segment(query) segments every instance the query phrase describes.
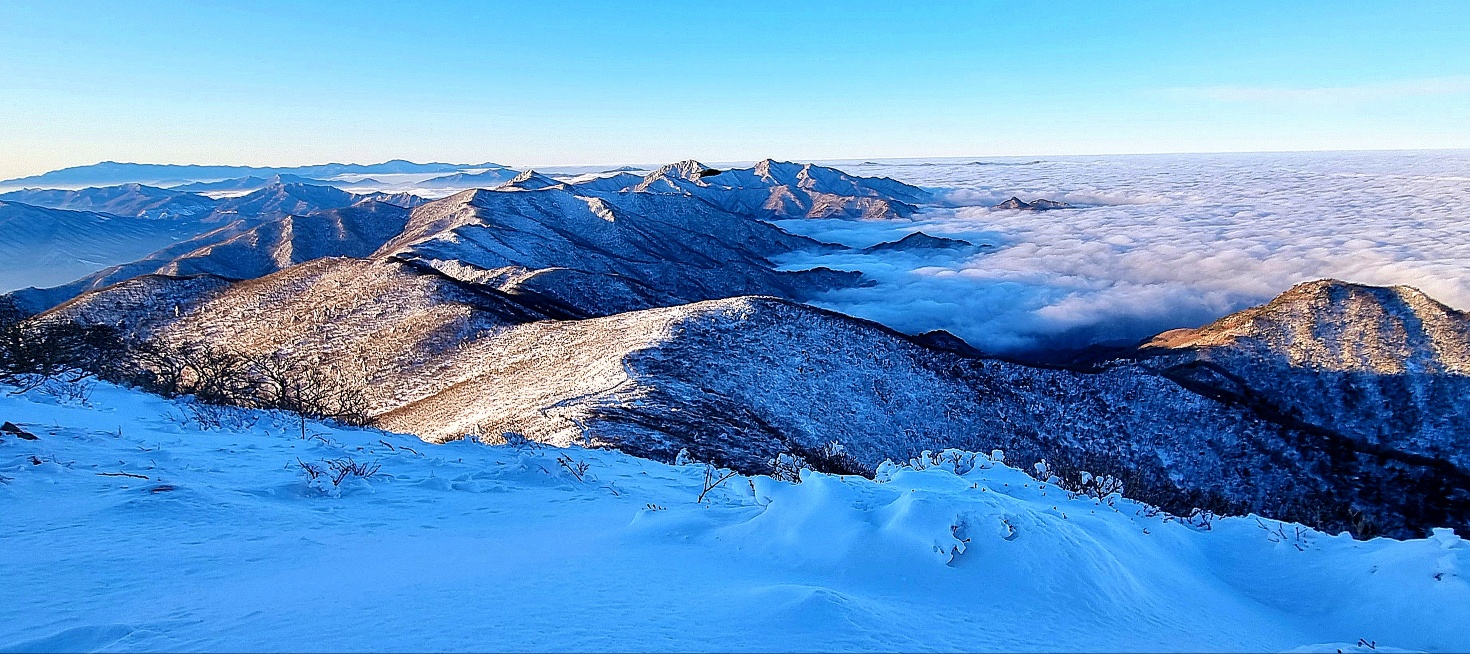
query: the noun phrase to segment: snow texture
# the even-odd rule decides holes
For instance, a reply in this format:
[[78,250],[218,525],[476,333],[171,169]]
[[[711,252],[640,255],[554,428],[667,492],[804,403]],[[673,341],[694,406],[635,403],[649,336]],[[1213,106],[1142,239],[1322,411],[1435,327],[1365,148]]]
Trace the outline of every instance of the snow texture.
[[[1072,496],[987,456],[951,451],[880,469],[876,480],[805,473],[800,484],[736,475],[704,494],[705,466],[657,464],[615,452],[519,445],[492,447],[466,440],[436,446],[381,431],[336,428],[245,411],[212,415],[190,406],[100,384],[86,398],[53,390],[0,398],[0,417],[37,436],[35,441],[0,433],[0,567],[0,649],[26,651],[674,650],[1253,651],[1463,651],[1470,647],[1469,545],[1444,529],[1422,540],[1363,542],[1253,517],[1184,522],[1127,500]],[[302,463],[324,468],[347,459],[379,468],[368,478],[312,479]]]

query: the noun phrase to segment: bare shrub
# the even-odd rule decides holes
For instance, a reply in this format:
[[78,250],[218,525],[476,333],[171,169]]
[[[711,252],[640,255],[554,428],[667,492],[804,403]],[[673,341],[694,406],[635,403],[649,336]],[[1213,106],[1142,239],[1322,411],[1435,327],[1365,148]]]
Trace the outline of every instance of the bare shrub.
[[315,462],[307,462],[297,458],[298,465],[307,477],[309,482],[329,482],[332,488],[340,487],[345,481],[351,478],[369,479],[379,472],[381,465],[377,462],[359,462],[349,456],[335,459],[325,459]]
[[712,465],[706,464],[704,471],[704,478],[702,490],[695,501],[698,503],[702,503],[708,493],[723,484],[730,479],[736,476],[737,472],[733,470],[727,470],[722,473],[719,469]]
[[580,482],[586,482],[586,474],[589,468],[589,464],[582,460],[573,461],[569,456],[564,454],[559,456],[555,459],[559,464],[576,478]]
[[363,426],[372,422],[364,392],[365,385],[361,380],[345,378],[324,367],[309,365],[277,355],[252,356],[213,346],[146,342],[132,345],[128,352],[132,363],[123,381],[167,397],[192,396],[196,401],[208,404],[286,411],[299,417],[304,435],[306,419],[329,419],[344,424]]
[[110,372],[116,367],[118,354],[125,350],[120,331],[112,327],[59,322],[42,322],[18,319],[18,314],[12,307],[0,309],[0,382],[16,388],[16,392],[25,392],[53,382],[74,383]]

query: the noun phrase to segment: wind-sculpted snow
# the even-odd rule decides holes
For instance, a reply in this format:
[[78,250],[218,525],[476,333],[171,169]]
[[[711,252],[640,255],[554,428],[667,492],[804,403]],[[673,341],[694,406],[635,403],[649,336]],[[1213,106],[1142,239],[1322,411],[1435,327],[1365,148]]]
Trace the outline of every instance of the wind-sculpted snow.
[[[792,221],[779,223],[789,231],[861,248],[914,231],[1000,245],[999,250],[965,259],[886,258],[831,251],[789,260],[794,267],[822,265],[866,272],[878,285],[837,291],[819,301],[822,306],[877,320],[910,333],[945,328],[989,352],[1012,352],[1084,345],[1100,340],[1135,341],[1168,329],[1199,326],[1232,312],[1260,304],[1297,283],[1325,277],[1372,285],[1411,285],[1458,309],[1470,308],[1470,220],[1470,185],[1465,174],[1470,155],[1464,151],[1256,154],[1030,158],[990,162],[1016,165],[972,165],[969,160],[888,162],[871,165],[839,164],[854,175],[883,175],[925,187],[951,189],[940,196],[949,207],[923,211],[912,221]],[[1076,208],[1042,212],[992,211],[987,207],[1016,196],[1068,202]]]
[[[7,562],[0,590],[0,649],[20,651],[167,650],[210,651],[334,650],[759,651],[875,650],[1026,651],[1463,651],[1470,647],[1469,545],[1446,529],[1411,541],[1358,541],[1256,517],[1183,520],[1117,496],[1076,496],[1022,474],[1010,457],[947,451],[880,468],[876,480],[804,472],[799,484],[737,474],[707,491],[703,465],[666,465],[610,451],[490,446],[464,441],[435,446],[392,433],[334,427],[250,411],[226,412],[217,423],[198,407],[99,384],[83,405],[38,391],[0,397],[0,417],[37,436],[26,441],[0,431],[0,560]],[[327,467],[350,463],[372,473],[333,481]]]

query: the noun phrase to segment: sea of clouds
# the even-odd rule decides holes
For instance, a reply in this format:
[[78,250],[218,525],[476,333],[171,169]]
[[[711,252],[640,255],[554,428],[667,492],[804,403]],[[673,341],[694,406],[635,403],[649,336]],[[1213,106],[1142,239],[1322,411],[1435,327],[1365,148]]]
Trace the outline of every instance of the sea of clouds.
[[[828,293],[814,304],[885,323],[908,333],[945,328],[987,351],[1008,353],[1138,340],[1167,329],[1199,326],[1234,311],[1260,304],[1299,282],[1327,278],[1377,285],[1408,284],[1455,308],[1470,309],[1470,151],[1286,153],[1069,157],[838,163],[845,171],[868,176],[880,175],[939,190],[946,206],[926,209],[912,220],[857,222],[830,220],[782,220],[783,229],[860,248],[918,231],[995,246],[972,256],[941,252],[800,254],[780,262],[792,269],[821,265],[865,272],[877,284]],[[1043,212],[997,211],[988,208],[1012,196],[1065,201],[1078,208]]]

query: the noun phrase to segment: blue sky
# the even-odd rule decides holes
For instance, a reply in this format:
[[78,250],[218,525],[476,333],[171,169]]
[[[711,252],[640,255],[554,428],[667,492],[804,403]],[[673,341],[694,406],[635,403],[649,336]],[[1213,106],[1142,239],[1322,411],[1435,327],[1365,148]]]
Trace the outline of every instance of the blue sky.
[[958,3],[678,2],[351,3],[239,2],[7,2],[0,9],[0,178],[104,160],[280,165],[393,158],[512,164],[652,162],[694,157],[712,161],[1031,154],[1470,147],[1470,11],[1463,2],[978,2]]

